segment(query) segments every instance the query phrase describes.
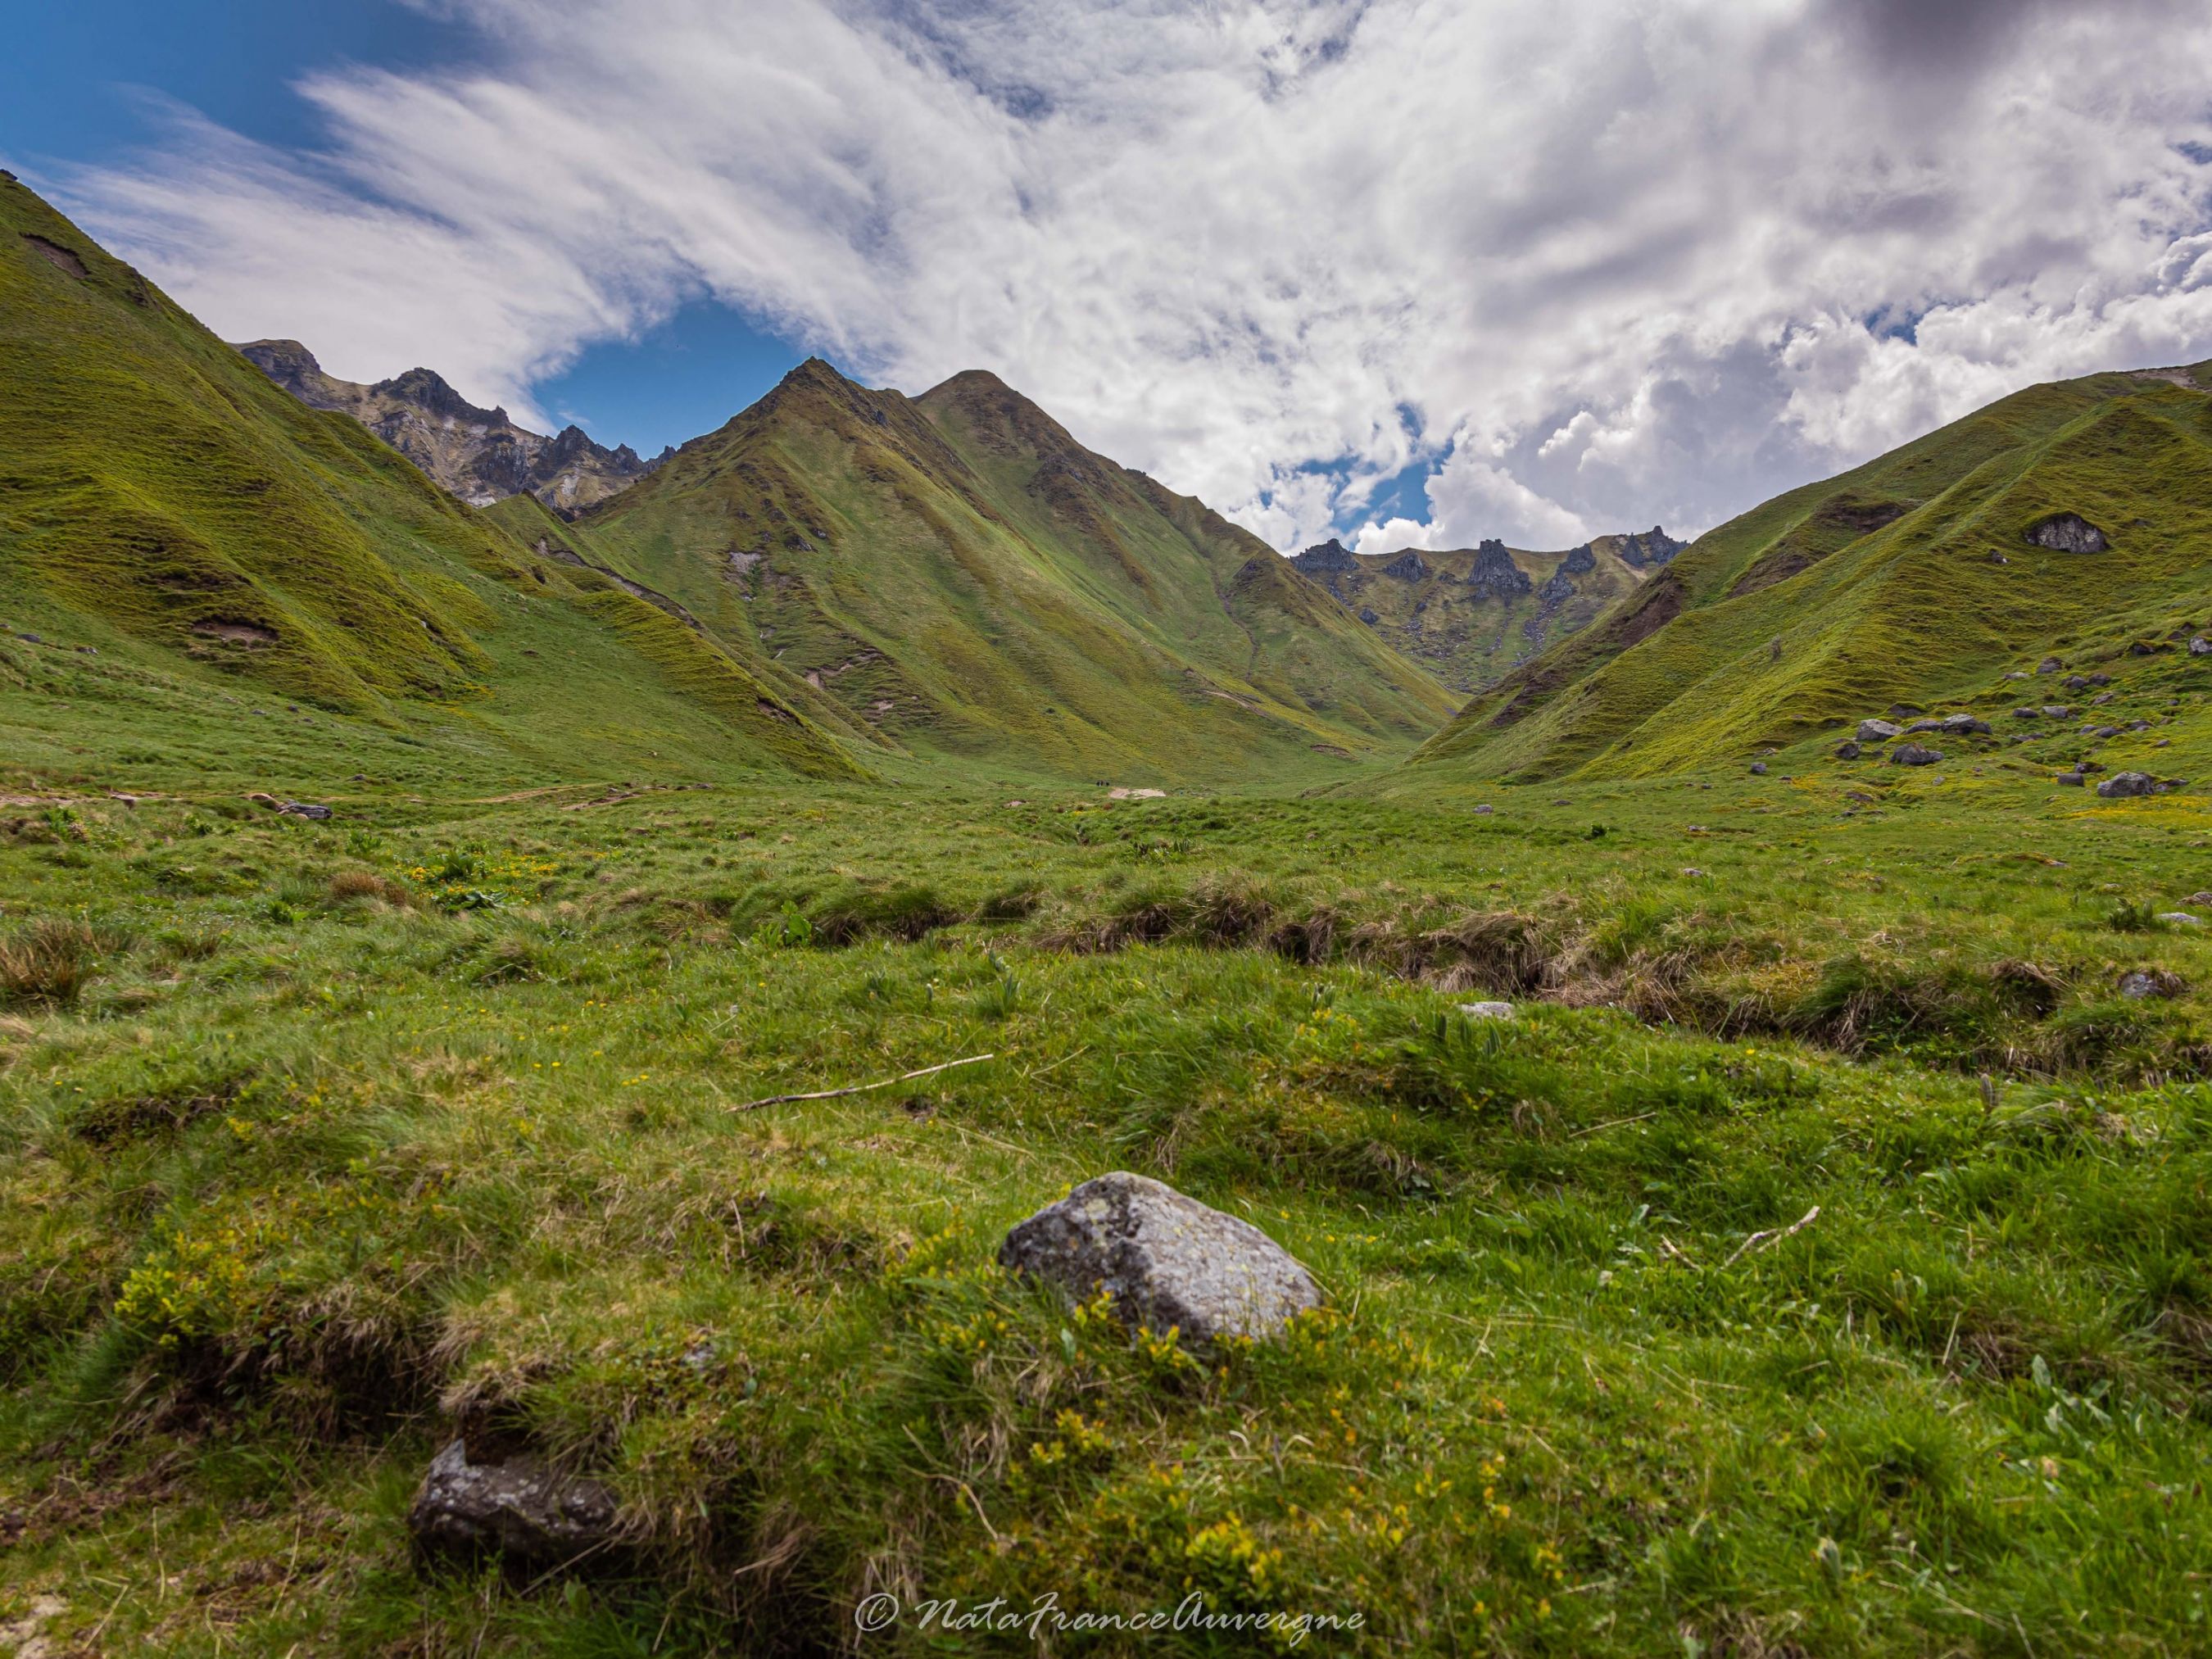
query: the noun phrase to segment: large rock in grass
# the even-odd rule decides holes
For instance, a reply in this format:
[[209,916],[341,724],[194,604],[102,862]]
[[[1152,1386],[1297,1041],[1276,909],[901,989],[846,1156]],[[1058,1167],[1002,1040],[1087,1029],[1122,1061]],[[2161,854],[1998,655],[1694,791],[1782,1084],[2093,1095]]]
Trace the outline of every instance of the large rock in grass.
[[496,1556],[510,1573],[537,1574],[605,1557],[615,1543],[617,1506],[611,1491],[597,1482],[556,1474],[527,1454],[501,1462],[470,1462],[465,1439],[456,1437],[435,1456],[410,1510],[407,1524],[425,1556],[466,1561]]
[[1054,1284],[1079,1301],[1109,1291],[1115,1310],[1124,1320],[1202,1344],[1227,1335],[1260,1337],[1273,1334],[1296,1314],[1320,1304],[1322,1293],[1307,1268],[1260,1230],[1152,1179],[1115,1171],[1096,1178],[1012,1228],[999,1249],[1000,1265]]
[[1922,766],[1939,763],[1944,758],[1942,752],[1915,743],[1905,743],[1892,752],[1889,757],[1892,764],[1909,766]]
[[2075,513],[2065,512],[2052,514],[2029,526],[2024,533],[2027,541],[2049,550],[2081,554],[2096,554],[2105,552],[2110,544],[2104,532]]
[[2131,770],[2120,772],[2098,783],[2096,793],[2102,798],[2118,798],[2146,795],[2154,793],[2156,787],[2155,781],[2148,774]]
[[1861,721],[1856,732],[1856,740],[1862,744],[1883,742],[1900,735],[1900,727],[1893,721],[1870,718]]

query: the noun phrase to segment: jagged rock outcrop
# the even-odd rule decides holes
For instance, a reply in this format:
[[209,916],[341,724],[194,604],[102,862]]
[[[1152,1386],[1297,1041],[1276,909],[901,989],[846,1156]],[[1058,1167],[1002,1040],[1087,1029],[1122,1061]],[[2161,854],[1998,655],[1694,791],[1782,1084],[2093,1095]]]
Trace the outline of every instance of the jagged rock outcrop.
[[295,340],[263,340],[240,345],[238,350],[277,384],[310,407],[349,414],[407,457],[442,487],[471,505],[483,506],[514,495],[530,493],[556,512],[568,516],[616,492],[660,465],[672,450],[648,462],[625,445],[608,450],[573,424],[550,438],[516,426],[503,408],[483,409],[471,404],[434,371],[419,367],[371,386],[342,380],[325,374],[310,350]]
[[2081,554],[2095,554],[2106,551],[2110,543],[2103,532],[2075,513],[2059,513],[2043,519],[2027,529],[2026,540],[2050,550]]
[[1490,538],[1479,544],[1473,563],[1463,580],[1471,593],[1508,599],[1531,592],[1534,585],[1531,578],[1518,567],[1500,539]]
[[1640,569],[1666,565],[1690,544],[1669,537],[1662,526],[1655,526],[1650,532],[1629,533],[1608,538],[1613,544],[1612,551],[1625,563]]

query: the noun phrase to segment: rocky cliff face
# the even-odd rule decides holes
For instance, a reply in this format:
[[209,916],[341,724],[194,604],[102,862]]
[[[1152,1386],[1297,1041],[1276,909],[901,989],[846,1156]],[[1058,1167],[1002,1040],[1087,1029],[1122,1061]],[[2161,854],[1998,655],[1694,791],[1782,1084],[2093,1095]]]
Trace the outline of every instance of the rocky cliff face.
[[1290,557],[1291,567],[1334,597],[1397,649],[1421,661],[1456,690],[1475,691],[1547,645],[1584,627],[1618,597],[1632,590],[1685,546],[1656,526],[1651,532],[1605,536],[1562,553],[1511,550],[1494,538],[1473,549],[1357,556],[1333,538]]
[[551,438],[515,426],[503,408],[483,409],[471,404],[434,371],[420,367],[370,386],[326,375],[311,352],[297,341],[264,340],[239,346],[239,350],[272,380],[312,407],[341,412],[359,420],[451,493],[474,506],[484,506],[514,495],[530,493],[552,510],[567,517],[617,492],[667,459],[642,459],[626,445],[609,450],[572,424]]

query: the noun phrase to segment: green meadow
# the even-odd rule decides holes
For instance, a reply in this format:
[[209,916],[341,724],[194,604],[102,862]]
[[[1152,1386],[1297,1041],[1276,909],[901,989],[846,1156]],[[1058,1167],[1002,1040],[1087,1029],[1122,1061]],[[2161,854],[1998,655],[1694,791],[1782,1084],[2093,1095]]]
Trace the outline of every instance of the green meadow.
[[[908,398],[808,363],[755,406],[574,521],[525,498],[468,509],[343,416],[307,410],[15,181],[0,179],[0,1652],[362,1656],[1121,1652],[1727,1656],[2202,1654],[2212,1583],[2212,672],[2203,369],[2040,387],[1717,528],[1468,703],[1243,530],[1098,455],[988,374]],[[1325,1300],[1270,1340],[1195,1344],[999,1267],[1008,1228],[1109,1170],[1145,1174],[1257,1226],[1310,1267]],[[560,1571],[428,1559],[408,1524],[424,1471],[459,1433],[609,1496],[614,1526]],[[1912,766],[1859,721],[1967,716]],[[2066,514],[2095,520],[2101,551],[2031,539]]]
[[[1024,1630],[853,1627],[866,1597],[1133,1613],[1164,1606],[1360,1617],[1308,1650],[1553,1653],[2200,1651],[2206,1642],[2205,1367],[2212,1352],[2212,1095],[2203,1084],[2203,933],[2159,919],[2211,877],[2202,796],[2109,804],[2030,783],[1904,791],[1860,813],[1828,775],[1498,791],[1493,811],[1330,798],[883,790],[865,786],[596,784],[347,801],[328,823],[275,817],[229,791],[153,790],[135,804],[22,773],[4,827],[0,1047],[1,1607],[68,1650],[389,1654],[1026,1650]],[[1259,1224],[1312,1267],[1331,1298],[1280,1340],[1197,1353],[1012,1279],[994,1263],[1006,1227],[1092,1174],[1147,1172]],[[458,1418],[495,1423],[619,1493],[624,1545],[594,1570],[533,1584],[415,1563],[404,1514],[427,1460]],[[750,1105],[982,1056],[922,1079],[828,1100]],[[1121,1651],[1139,1638],[1064,1632],[1048,1651]],[[1192,1650],[1251,1651],[1259,1637],[1184,1632]],[[1490,997],[1517,1004],[1510,1022],[1460,1012]]]

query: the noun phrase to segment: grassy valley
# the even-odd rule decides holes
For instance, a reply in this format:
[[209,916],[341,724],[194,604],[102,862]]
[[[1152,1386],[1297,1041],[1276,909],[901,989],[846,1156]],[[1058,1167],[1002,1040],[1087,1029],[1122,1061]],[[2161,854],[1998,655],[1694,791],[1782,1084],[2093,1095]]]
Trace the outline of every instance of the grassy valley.
[[[908,398],[818,365],[573,520],[526,493],[469,508],[348,415],[306,408],[17,185],[0,193],[0,1647],[21,1652],[378,1656],[1254,1651],[1545,1655],[2178,1654],[2206,1649],[2212,1529],[2212,679],[2198,378],[2107,376],[2023,393],[1863,468],[1761,507],[1666,561],[1621,538],[1515,569],[1503,617],[1566,576],[1540,650],[1453,717],[1452,665],[1395,647],[1464,607],[1486,550],[1337,572],[1346,599],[1196,502],[1103,459],[988,374]],[[1257,1228],[1310,1268],[1322,1303],[1259,1340],[1188,1340],[1000,1266],[1007,1229],[1109,1170],[1147,1175]],[[562,1492],[588,1550],[450,1559],[410,1516],[453,1446]],[[1054,1621],[1195,1607],[1201,1620],[1146,1632]]]

